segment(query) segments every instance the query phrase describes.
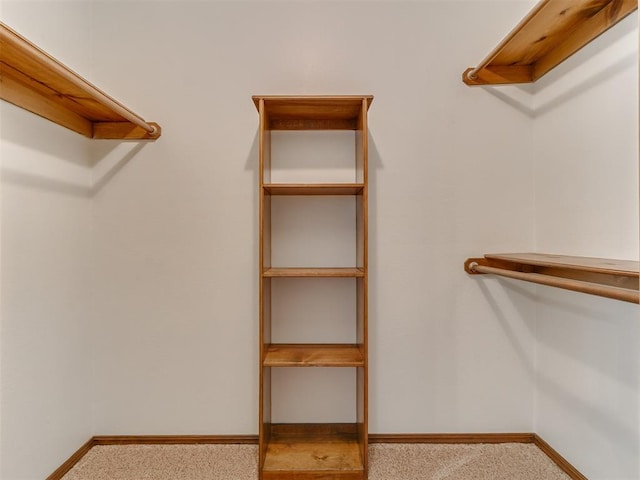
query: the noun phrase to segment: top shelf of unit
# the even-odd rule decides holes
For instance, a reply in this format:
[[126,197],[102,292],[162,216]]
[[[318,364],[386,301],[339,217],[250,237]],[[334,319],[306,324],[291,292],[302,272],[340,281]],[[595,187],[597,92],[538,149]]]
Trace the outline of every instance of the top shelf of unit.
[[48,54],[4,24],[0,22],[0,98],[6,101],[90,138],[103,139],[121,139],[156,140],[162,132],[158,124],[148,122],[106,94]]
[[266,193],[272,195],[285,196],[308,195],[317,196],[324,195],[328,196],[345,195],[362,195],[364,190],[364,183],[352,183],[312,184],[281,184],[267,183],[262,186]]
[[373,100],[373,96],[369,95],[359,96],[263,96],[252,96],[256,108],[260,111],[260,102],[264,101],[265,130],[362,130],[363,103],[366,103],[367,111]]
[[482,85],[527,83],[534,82],[635,10],[637,9],[637,0],[542,0],[528,14],[477,67],[468,68],[463,74],[463,81],[468,85]]

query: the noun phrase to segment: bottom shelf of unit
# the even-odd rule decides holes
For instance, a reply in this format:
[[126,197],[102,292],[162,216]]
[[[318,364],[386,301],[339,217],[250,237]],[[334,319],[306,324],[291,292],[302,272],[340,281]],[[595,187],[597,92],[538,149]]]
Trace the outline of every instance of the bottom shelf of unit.
[[271,429],[271,438],[267,447],[262,473],[263,480],[286,480],[290,479],[303,480],[337,479],[348,480],[364,480],[364,467],[357,432],[357,425],[353,424],[272,424]]

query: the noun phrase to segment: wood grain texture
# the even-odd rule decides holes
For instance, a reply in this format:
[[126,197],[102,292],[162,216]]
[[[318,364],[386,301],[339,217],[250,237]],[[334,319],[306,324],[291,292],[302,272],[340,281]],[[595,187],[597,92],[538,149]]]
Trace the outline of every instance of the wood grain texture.
[[486,254],[484,257],[490,260],[498,260],[544,267],[556,267],[579,270],[588,272],[615,275],[619,275],[633,278],[637,278],[640,272],[640,262],[636,261],[589,257],[585,257],[562,255],[539,253],[510,253],[506,254]]
[[[144,140],[156,140],[160,135],[160,128],[152,134],[143,129],[144,135],[131,128],[123,130],[121,124],[115,129],[111,124],[129,123],[134,128],[137,121],[145,122],[136,114],[103,92],[54,58],[2,23],[0,23],[0,98],[90,138],[116,138]],[[112,136],[121,131],[127,132],[126,137]],[[106,124],[98,127],[98,137],[95,133],[97,122]],[[105,132],[102,137],[100,132]]]
[[[253,100],[260,114],[260,266],[261,288],[260,293],[261,317],[260,334],[261,338],[260,419],[260,450],[259,479],[366,479],[368,449],[367,354],[367,214],[367,146],[368,138],[367,115],[373,96],[254,96]],[[355,195],[357,213],[354,219],[357,245],[356,264],[354,268],[295,268],[273,267],[270,262],[270,199],[272,195]],[[278,277],[357,277],[358,289],[357,344],[346,345],[308,344],[270,344],[267,340],[267,280]],[[352,425],[349,440],[344,439],[334,425],[322,433],[317,426],[303,424],[294,435],[290,428],[285,435],[282,426],[271,425],[269,421],[270,370],[277,367],[355,367],[357,372],[357,423]],[[356,130],[354,170],[356,183],[334,184],[270,184],[270,163],[271,150],[266,137],[273,130],[328,130]]]
[[465,271],[470,274],[492,274],[564,289],[640,304],[638,262],[586,257],[530,253],[518,254],[488,254],[481,258],[470,258],[465,261]]
[[[271,198],[262,187],[259,193],[259,261],[258,265],[259,277],[259,401],[259,475],[261,479],[267,448],[270,440],[271,424],[271,368],[263,367],[262,360],[266,354],[267,345],[271,343],[271,278],[264,278],[263,271],[271,265]],[[271,135],[267,127],[266,114],[264,100],[260,99],[257,105],[259,112],[259,178],[260,188],[266,182],[270,182]]]
[[368,199],[369,170],[368,153],[368,105],[366,100],[362,101],[359,129],[356,133],[356,178],[361,179],[365,186],[362,195],[356,198],[356,265],[364,270],[364,277],[357,279],[356,299],[357,303],[356,314],[356,335],[358,344],[362,345],[364,364],[363,368],[358,368],[356,374],[356,416],[360,449],[363,464],[365,479],[368,474],[368,440],[369,436],[368,429],[369,406],[368,371],[369,362],[368,335]]
[[264,184],[265,191],[271,195],[307,195],[311,196],[324,195],[332,196],[341,195],[358,195],[362,193],[364,185],[360,183],[353,183],[349,184]]
[[353,277],[364,277],[364,270],[360,268],[330,268],[326,267],[310,268],[300,268],[296,267],[288,268],[273,267],[263,270],[263,277],[332,277],[336,278]]
[[338,344],[272,344],[267,347],[263,365],[267,367],[359,367],[364,366],[364,360],[360,346],[355,344],[342,345]]
[[92,122],[67,106],[67,97],[58,98],[56,92],[26,76],[0,62],[0,98],[14,105],[44,118],[89,138],[93,137],[93,127]]
[[253,100],[257,107],[263,102],[265,106],[265,119],[267,123],[267,128],[271,130],[357,130],[360,122],[361,108],[364,99],[369,107],[374,97],[370,96],[254,96]]
[[469,85],[475,85],[509,83],[520,83],[535,81],[617,23],[637,8],[637,0],[542,0],[531,11],[479,65],[479,69],[475,78],[470,78],[468,74],[474,69],[468,69],[463,75],[463,81]]
[[162,131],[160,126],[154,122],[148,123],[156,127],[156,131],[152,134],[140,127],[135,125],[130,122],[93,122],[93,133],[92,138],[97,139],[108,139],[131,140],[155,140],[161,135]]
[[183,445],[210,444],[257,444],[258,440],[258,435],[105,435],[92,437],[93,445],[175,445],[179,444]]
[[271,441],[268,448],[263,473],[265,479],[348,479],[364,479],[364,471],[355,426],[351,424],[310,424],[278,425],[274,424]]
[[427,433],[417,433],[413,434],[403,433],[397,433],[395,434],[369,434],[369,443],[391,443],[414,444],[481,444],[518,443],[534,443],[534,433]]

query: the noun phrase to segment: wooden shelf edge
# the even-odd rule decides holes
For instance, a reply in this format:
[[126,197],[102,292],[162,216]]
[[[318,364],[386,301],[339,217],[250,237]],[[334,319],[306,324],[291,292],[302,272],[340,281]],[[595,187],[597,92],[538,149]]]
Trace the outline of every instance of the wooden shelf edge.
[[361,455],[357,423],[342,424],[271,424],[271,438],[268,445],[262,472],[264,479],[324,480],[329,478],[348,480],[364,480],[366,469]]
[[464,268],[467,273],[472,275],[485,274],[493,274],[510,278],[604,297],[634,303],[640,303],[640,291],[638,262],[615,260],[599,258],[531,253],[514,254],[488,254],[480,258],[469,258],[465,261]]
[[[470,86],[527,83],[534,82],[637,9],[637,0],[609,0],[599,5],[592,1],[577,0],[568,8],[564,4],[551,0],[541,0],[477,67],[467,68],[462,77],[464,83]],[[469,76],[472,71],[477,71],[474,77]]]
[[308,268],[290,267],[288,268],[272,267],[263,270],[262,275],[264,277],[270,278],[277,277],[333,277],[339,278],[350,277],[356,277],[354,278],[364,277],[365,273],[363,269],[359,268],[328,268],[324,267],[314,268]]
[[261,99],[265,101],[289,103],[313,102],[319,104],[331,102],[335,102],[352,103],[364,100],[367,100],[367,107],[368,109],[373,101],[374,95],[253,95],[252,98],[254,104],[257,109],[259,109],[259,103]]
[[356,344],[269,344],[266,348],[266,353],[263,363],[263,367],[365,367],[365,360],[363,354],[363,346]]
[[95,122],[93,125],[93,139],[109,139],[132,140],[146,140],[153,141],[161,136],[162,129],[156,122],[147,122],[157,129],[153,134],[148,132],[142,128],[130,122]]
[[272,183],[263,185],[264,191],[271,195],[325,195],[359,195],[363,193],[364,189],[364,184],[360,183],[346,183],[302,184],[304,183],[296,184],[295,183],[281,184]]
[[138,115],[105,93],[0,21],[0,98],[19,107],[90,138],[133,140],[155,140],[161,136],[161,130],[158,124],[145,121]]
[[259,111],[262,104],[264,111],[261,118],[264,123],[264,130],[347,130],[358,131],[362,129],[362,119],[374,99],[372,95],[303,96],[282,96],[256,95],[251,98]]

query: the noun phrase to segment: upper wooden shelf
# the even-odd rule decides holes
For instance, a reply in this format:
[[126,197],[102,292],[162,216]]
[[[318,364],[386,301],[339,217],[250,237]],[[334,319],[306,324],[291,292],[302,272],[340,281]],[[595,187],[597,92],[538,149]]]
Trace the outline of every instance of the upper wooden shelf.
[[90,138],[107,139],[156,140],[162,133],[159,125],[147,122],[139,116],[103,92],[4,24],[0,22],[0,98]]
[[632,12],[637,9],[637,0],[542,0],[477,67],[468,68],[463,74],[463,81],[468,85],[482,85],[527,83],[534,82]]
[[639,283],[639,262],[632,261],[533,253],[515,253],[513,254],[487,254],[482,258],[468,258],[465,263],[465,271],[470,274],[494,274],[516,279],[605,297],[640,304]]
[[266,193],[273,195],[281,195],[285,196],[290,195],[294,196],[299,195],[325,195],[329,196],[346,195],[359,195],[363,193],[364,188],[364,184],[360,183],[349,183],[341,184],[338,183],[334,184],[264,184],[263,186]]
[[373,100],[373,95],[363,96],[252,96],[256,108],[260,111],[260,101],[264,102],[265,130],[360,130],[362,125],[363,101],[366,102],[367,111]]

